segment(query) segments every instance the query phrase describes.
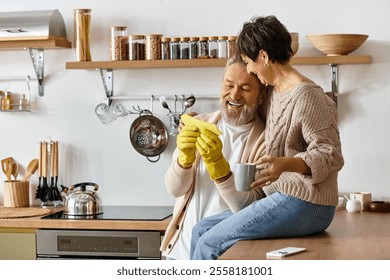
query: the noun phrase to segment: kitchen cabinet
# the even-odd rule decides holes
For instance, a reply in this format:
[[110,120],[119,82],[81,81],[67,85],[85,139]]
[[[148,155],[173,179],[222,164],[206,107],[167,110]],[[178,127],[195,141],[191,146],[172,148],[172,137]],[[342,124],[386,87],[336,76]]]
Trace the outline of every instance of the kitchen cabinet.
[[38,90],[39,96],[44,96],[44,50],[49,49],[71,48],[71,43],[67,39],[62,37],[43,36],[41,37],[35,37],[31,38],[29,37],[5,38],[0,38],[0,50],[28,50],[35,72],[38,82]]
[[[194,59],[190,60],[149,60],[127,61],[99,61],[77,62],[66,62],[66,69],[71,69],[100,70],[102,80],[106,95],[109,101],[113,96],[113,70],[128,69],[178,68],[211,67],[224,67],[227,59]],[[372,57],[369,55],[361,55],[357,56],[349,55],[343,56],[316,56],[304,57],[296,56],[292,57],[291,62],[294,65],[329,65],[331,69],[331,84],[332,92],[337,104],[338,84],[338,71],[337,66],[344,64],[367,64],[372,63]]]
[[0,260],[36,260],[36,230],[34,229],[3,228],[0,228]]

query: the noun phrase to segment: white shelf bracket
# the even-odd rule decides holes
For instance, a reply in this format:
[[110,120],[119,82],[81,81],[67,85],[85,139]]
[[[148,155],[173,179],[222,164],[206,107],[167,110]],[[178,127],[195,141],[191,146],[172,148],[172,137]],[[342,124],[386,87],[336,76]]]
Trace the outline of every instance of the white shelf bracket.
[[333,94],[333,98],[336,104],[337,107],[338,103],[338,68],[337,64],[330,63],[331,69],[331,90]]
[[[38,92],[39,96],[44,96],[44,83],[43,85],[44,79],[44,54],[43,49],[34,49],[28,48],[29,52],[35,72],[37,77],[38,83]],[[36,53],[33,52],[36,51]]]
[[107,100],[108,105],[111,105],[112,101],[113,93],[113,70],[111,69],[99,69],[104,88],[106,94]]

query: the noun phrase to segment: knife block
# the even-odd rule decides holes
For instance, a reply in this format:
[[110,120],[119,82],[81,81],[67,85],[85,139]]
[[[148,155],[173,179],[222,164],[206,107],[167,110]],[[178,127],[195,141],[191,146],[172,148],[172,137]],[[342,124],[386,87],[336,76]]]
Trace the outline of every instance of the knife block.
[[22,182],[22,181],[17,180],[15,181],[5,181],[4,184],[4,207],[29,207],[29,181]]

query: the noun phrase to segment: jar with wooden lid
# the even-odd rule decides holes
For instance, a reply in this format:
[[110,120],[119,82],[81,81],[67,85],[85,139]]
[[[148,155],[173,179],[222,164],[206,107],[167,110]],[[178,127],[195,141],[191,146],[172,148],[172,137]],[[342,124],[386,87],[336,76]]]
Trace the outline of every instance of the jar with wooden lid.
[[180,59],[180,38],[178,37],[172,37],[170,41],[170,58],[174,60],[175,59]]
[[198,45],[199,37],[191,37],[189,43],[189,59],[196,59],[198,55]]
[[127,38],[129,38],[128,42],[129,48],[129,60],[144,60],[145,58],[145,36],[143,35],[131,35]]
[[217,58],[218,56],[218,36],[209,36],[208,39],[208,57],[211,58]]
[[197,58],[208,58],[208,37],[200,37],[198,43],[198,53]]
[[189,59],[189,42],[190,38],[188,37],[181,37],[180,42],[180,58],[183,59]]
[[110,42],[110,59],[113,60],[128,60],[129,58],[129,49],[127,31],[127,27],[125,26],[114,26],[110,28],[111,39]]
[[161,42],[161,56],[162,60],[169,60],[170,58],[170,42],[171,38],[169,37],[162,37]]
[[234,55],[235,55],[236,51],[237,36],[228,36],[227,43],[227,57],[230,58]]
[[145,59],[148,60],[161,60],[161,41],[162,35],[160,34],[149,34],[151,35],[146,35],[145,40]]
[[91,13],[91,9],[74,9],[74,33],[75,55],[75,61],[91,61],[90,44],[90,31]]
[[4,111],[8,110],[12,110],[13,108],[11,96],[11,93],[7,91],[4,94],[4,96],[1,102],[1,109]]
[[217,55],[218,53],[218,58],[227,58],[227,42],[228,36],[218,36],[218,50]]

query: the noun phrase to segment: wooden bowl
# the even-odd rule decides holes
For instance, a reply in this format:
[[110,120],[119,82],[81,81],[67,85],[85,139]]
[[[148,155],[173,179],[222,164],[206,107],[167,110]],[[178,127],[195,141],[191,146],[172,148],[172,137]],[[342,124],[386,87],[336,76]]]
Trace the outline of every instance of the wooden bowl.
[[299,46],[299,33],[294,32],[290,32],[291,40],[292,40],[291,43],[291,48],[293,52],[293,56],[297,53]]
[[306,37],[314,47],[328,56],[348,55],[350,53],[356,50],[366,41],[369,36],[364,34],[320,34],[318,35],[307,35]]

